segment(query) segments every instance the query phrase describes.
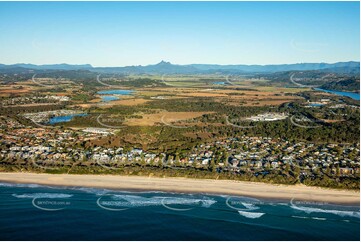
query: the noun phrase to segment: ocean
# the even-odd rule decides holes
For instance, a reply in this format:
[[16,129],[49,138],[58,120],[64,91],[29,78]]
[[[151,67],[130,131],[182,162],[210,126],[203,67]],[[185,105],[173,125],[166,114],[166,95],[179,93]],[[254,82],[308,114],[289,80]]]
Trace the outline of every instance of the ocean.
[[194,194],[159,192],[141,192],[119,191],[103,189],[74,187],[55,187],[31,184],[0,183],[0,240],[7,240],[360,240],[360,206],[349,206],[291,200],[292,201],[270,201],[247,197],[204,194]]

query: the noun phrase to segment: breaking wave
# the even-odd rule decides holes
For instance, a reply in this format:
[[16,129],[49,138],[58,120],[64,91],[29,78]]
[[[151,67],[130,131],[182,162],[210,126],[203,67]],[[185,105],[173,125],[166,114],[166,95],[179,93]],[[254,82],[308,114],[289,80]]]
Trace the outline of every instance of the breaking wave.
[[101,196],[110,192],[112,192],[112,190],[99,188],[95,188],[81,187],[70,187],[67,189],[72,190],[79,191],[91,194],[94,194],[98,196]]
[[112,195],[112,198],[119,201],[123,201],[116,204],[129,207],[134,207],[155,206],[159,206],[164,204],[167,205],[197,205],[203,207],[209,207],[216,202],[215,200],[207,197],[199,198],[172,197],[155,196],[153,197],[145,197],[134,195]]
[[323,220],[323,221],[328,219],[324,218],[318,217],[311,217],[311,219],[318,220]]
[[292,216],[290,217],[302,219],[306,219],[321,220],[327,220],[327,218],[316,217],[312,217],[298,216]]
[[69,198],[73,196],[74,195],[69,194],[59,193],[31,193],[27,194],[13,194],[11,195],[17,198],[51,198]]
[[35,184],[29,184],[13,183],[0,183],[0,187],[17,187],[22,188],[20,187],[29,188],[35,188],[44,187],[46,186]]
[[253,219],[262,217],[265,213],[251,212],[242,211],[238,211],[238,212],[241,216],[245,216],[244,217]]
[[258,207],[253,204],[249,203],[243,203],[245,202],[241,203],[243,206],[249,210],[256,210],[260,208]]
[[244,197],[232,196],[228,196],[228,197],[226,200],[226,205],[229,207],[238,211],[250,211],[259,209],[261,208],[255,205],[257,205],[264,204],[259,200],[254,198]]
[[313,213],[323,213],[332,214],[344,217],[345,216],[360,218],[360,212],[352,211],[337,210],[329,209],[324,209],[312,207],[298,206],[297,206],[291,202],[291,208],[308,213],[308,214]]

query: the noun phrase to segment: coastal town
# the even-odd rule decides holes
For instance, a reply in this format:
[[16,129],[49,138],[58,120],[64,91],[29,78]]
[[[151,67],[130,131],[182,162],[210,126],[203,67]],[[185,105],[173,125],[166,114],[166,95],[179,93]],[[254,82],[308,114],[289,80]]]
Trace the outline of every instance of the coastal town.
[[99,146],[94,148],[85,147],[86,142],[113,135],[115,131],[103,128],[67,129],[32,128],[24,126],[14,120],[1,118],[5,132],[1,132],[0,155],[0,164],[6,164],[29,165],[40,170],[54,169],[58,167],[69,166],[69,170],[74,165],[98,166],[107,169],[117,169],[122,166],[133,164],[162,167],[176,168],[195,168],[206,169],[215,173],[229,173],[241,175],[246,172],[258,176],[267,176],[271,170],[292,171],[297,172],[298,178],[313,177],[323,173],[341,177],[354,177],[359,176],[360,170],[359,144],[318,144],[310,142],[292,142],[280,139],[267,137],[251,137],[247,136],[235,137],[199,144],[190,151],[181,153],[154,153],[143,150],[139,147],[120,147],[112,148]]
[[0,100],[0,106],[5,107],[28,106],[41,105],[52,105],[58,103],[64,103],[70,101],[70,97],[66,96],[52,95],[42,95],[38,94],[36,95],[32,95],[16,97],[12,97]]

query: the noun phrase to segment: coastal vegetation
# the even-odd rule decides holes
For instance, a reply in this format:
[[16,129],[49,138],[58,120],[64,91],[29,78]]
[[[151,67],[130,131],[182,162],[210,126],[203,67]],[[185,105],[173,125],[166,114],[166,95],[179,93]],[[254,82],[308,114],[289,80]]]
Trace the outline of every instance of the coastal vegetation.
[[96,164],[88,165],[80,163],[62,167],[55,166],[49,169],[42,169],[36,166],[28,166],[17,164],[5,164],[1,161],[0,168],[0,172],[28,172],[58,174],[91,174],[102,175],[106,174],[111,175],[139,176],[158,177],[162,178],[171,177],[175,177],[201,179],[231,180],[242,181],[261,182],[275,184],[286,184],[290,185],[303,184],[309,186],[328,187],[326,188],[360,190],[359,181],[360,177],[337,177],[336,174],[324,174],[304,179],[300,183],[299,175],[299,170],[296,169],[292,170],[270,169],[256,175],[251,171],[246,171],[238,173],[222,172],[214,172],[211,166],[207,168],[199,168],[192,166],[177,165],[171,166],[161,166],[157,164],[151,164],[137,163],[115,166],[108,168]]
[[[57,71],[37,74],[38,81],[33,83],[31,75],[20,75],[16,81],[3,78],[5,85],[0,88],[1,148],[0,171],[20,171],[75,174],[110,174],[164,177],[183,177],[205,179],[223,179],[281,184],[298,184],[345,189],[359,189],[359,102],[350,98],[335,95],[296,85],[288,80],[293,72],[224,77],[215,74],[133,75],[99,73],[84,70],[80,71]],[[331,74],[327,76],[322,72],[302,72],[297,74],[297,80],[304,85],[332,85],[332,80],[343,86],[351,87],[358,80],[349,75]],[[64,115],[64,110],[74,113],[84,114],[51,124],[48,119]],[[114,101],[105,101],[101,90],[114,97]],[[127,90],[126,94],[112,94],[112,90]],[[224,147],[216,142],[226,142]],[[264,151],[268,154],[258,155]]]

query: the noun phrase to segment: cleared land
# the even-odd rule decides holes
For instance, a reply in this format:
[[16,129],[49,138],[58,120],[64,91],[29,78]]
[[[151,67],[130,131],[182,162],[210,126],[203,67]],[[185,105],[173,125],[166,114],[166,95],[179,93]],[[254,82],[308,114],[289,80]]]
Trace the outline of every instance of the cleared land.
[[171,124],[173,122],[184,120],[186,120],[199,117],[205,114],[212,113],[210,112],[168,112],[164,111],[159,113],[151,114],[141,114],[142,118],[134,118],[126,120],[125,124],[131,126],[152,126],[161,123],[167,124]]

